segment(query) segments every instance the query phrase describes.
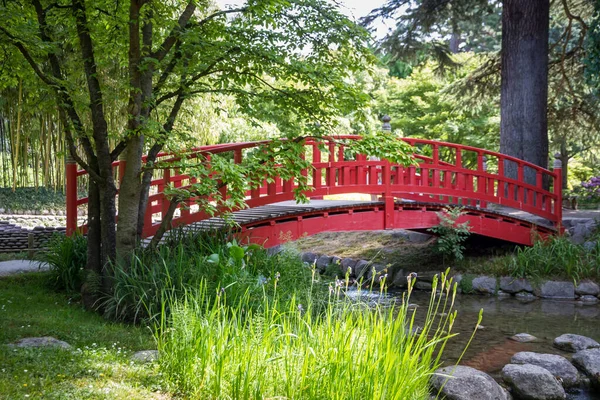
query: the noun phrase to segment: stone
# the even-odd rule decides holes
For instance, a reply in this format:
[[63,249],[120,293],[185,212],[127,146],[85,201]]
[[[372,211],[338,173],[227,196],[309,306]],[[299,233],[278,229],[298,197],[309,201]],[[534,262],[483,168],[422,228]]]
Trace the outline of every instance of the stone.
[[566,358],[559,355],[530,352],[518,352],[511,359],[511,364],[532,364],[543,368],[549,371],[554,376],[560,379],[563,386],[567,388],[578,385],[579,381],[579,375],[578,371]]
[[597,242],[591,241],[586,241],[583,245],[583,246],[586,251],[591,252],[595,250],[597,245]]
[[512,297],[512,294],[501,290],[497,290],[499,291],[495,294],[499,297],[502,298],[507,298]]
[[332,257],[325,255],[321,255],[316,261],[316,267],[320,272],[324,272],[326,268],[330,265]]
[[301,259],[302,261],[307,263],[312,264],[319,258],[319,255],[316,254],[311,252],[304,252],[303,254],[302,252]]
[[573,282],[559,281],[545,281],[539,288],[535,290],[535,294],[543,298],[564,299],[575,299],[575,288]]
[[29,348],[48,347],[66,349],[71,349],[72,346],[66,342],[56,339],[57,338],[46,336],[48,337],[38,337],[24,338],[19,340],[13,344],[8,345],[12,347],[25,348]]
[[418,279],[421,281],[432,283],[435,277],[438,276],[438,280],[439,282],[439,278],[440,272],[436,271],[426,271],[424,272],[420,272],[418,275]]
[[344,277],[348,271],[349,267],[350,269],[350,276],[354,276],[354,268],[357,262],[358,261],[350,258],[345,258],[341,260],[340,264],[341,272],[343,273]]
[[554,339],[554,346],[562,350],[570,352],[577,352],[588,349],[595,348],[599,348],[600,344],[594,340],[588,337],[580,335],[572,334],[564,334]]
[[595,220],[591,219],[589,220],[585,220],[584,222],[576,224],[573,228],[569,229],[571,235],[570,239],[573,243],[580,244],[585,243],[587,238],[592,235],[596,228],[597,224]]
[[580,296],[587,295],[596,296],[600,293],[600,289],[599,285],[593,282],[589,281],[584,281],[579,283],[575,289],[575,293]]
[[507,400],[510,398],[508,394],[493,378],[486,374],[473,368],[465,366],[449,366],[437,370],[433,375],[430,382],[436,393],[438,392],[448,400]]
[[432,283],[424,281],[419,280],[415,283],[414,288],[420,290],[425,290],[429,291],[432,290]]
[[500,280],[499,287],[502,291],[513,294],[518,293],[524,291],[529,292],[533,292],[533,288],[527,279],[521,278],[505,277],[501,277]]
[[364,270],[369,266],[369,262],[365,260],[359,260],[355,265],[355,274],[356,278],[357,278],[364,277],[362,276],[368,272]]
[[517,342],[522,343],[526,343],[536,341],[537,339],[536,337],[527,333],[519,333],[508,338],[510,339]]
[[337,256],[333,256],[331,259],[330,264],[339,265],[337,266],[341,265],[341,258]]
[[599,300],[596,296],[590,295],[583,295],[578,299],[581,301],[587,304],[594,304],[598,302]]
[[406,275],[408,275],[403,271],[405,270],[400,269],[395,272],[394,275],[391,285],[392,287],[399,288],[404,288],[408,286],[408,280]]
[[489,294],[495,294],[497,289],[497,281],[495,277],[483,276],[479,276],[473,279],[472,284],[473,289],[476,293]]
[[142,363],[150,363],[155,362],[159,359],[159,354],[157,350],[145,350],[141,351],[137,351],[131,356],[131,360],[135,362]]
[[386,276],[386,281],[389,276],[388,273],[388,268],[386,265],[380,264],[373,264],[369,266],[368,271],[366,274],[366,279],[370,282],[373,278],[374,273],[375,274],[375,278],[374,283],[377,284],[380,282],[380,279],[383,279],[383,276]]
[[512,364],[508,364],[502,370],[502,379],[510,386],[517,398],[525,400],[561,400],[566,398],[566,394],[562,386],[557,379],[547,369],[531,364],[524,364],[520,365]]
[[528,292],[520,292],[516,294],[515,295],[515,296],[519,301],[524,302],[530,302],[536,300],[537,298],[538,297],[533,294]]
[[597,386],[595,387],[600,388],[600,349],[595,348],[580,351],[573,355],[572,362],[578,367],[582,370],[591,381],[592,385]]

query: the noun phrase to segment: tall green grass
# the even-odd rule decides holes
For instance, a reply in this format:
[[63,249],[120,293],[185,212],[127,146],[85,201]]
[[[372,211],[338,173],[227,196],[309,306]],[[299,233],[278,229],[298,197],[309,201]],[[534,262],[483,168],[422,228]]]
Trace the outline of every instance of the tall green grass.
[[577,281],[587,278],[600,279],[600,242],[596,242],[591,249],[572,242],[565,236],[553,236],[542,240],[538,240],[530,247],[519,248],[514,255],[509,256],[509,272],[516,277],[549,278],[555,277],[562,278],[567,278]]
[[40,260],[49,265],[50,275],[50,283],[55,289],[73,294],[79,292],[84,281],[84,269],[87,259],[87,238],[79,234],[74,235],[69,237],[62,234],[55,234],[48,243],[48,250],[40,255]]
[[[160,370],[173,391],[186,398],[207,399],[428,399],[428,383],[432,373],[440,365],[444,347],[453,335],[451,331],[456,315],[453,310],[455,287],[444,276],[440,282],[434,280],[432,295],[422,326],[417,330],[414,310],[408,308],[410,293],[397,305],[366,305],[344,297],[344,285],[338,285],[331,291],[325,309],[315,311],[313,302],[301,303],[296,299],[282,303],[276,291],[272,296],[264,295],[261,308],[248,307],[249,294],[231,302],[227,298],[227,290],[215,297],[206,283],[190,291],[167,312],[163,310],[156,334],[160,358]],[[275,281],[268,284],[277,290]]]

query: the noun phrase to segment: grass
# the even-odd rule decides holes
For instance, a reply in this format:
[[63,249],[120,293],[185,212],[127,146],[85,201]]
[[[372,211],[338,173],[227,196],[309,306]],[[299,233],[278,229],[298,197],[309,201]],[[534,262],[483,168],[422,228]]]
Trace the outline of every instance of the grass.
[[56,191],[48,189],[42,187],[38,188],[29,187],[27,188],[18,188],[13,192],[11,188],[0,188],[0,203],[5,210],[5,212],[10,209],[13,214],[23,213],[25,211],[41,211],[46,210],[51,211],[65,210],[65,206],[66,202],[64,193],[61,191]]
[[28,259],[28,256],[26,252],[17,252],[15,253],[0,253],[0,262],[6,261],[17,260],[23,260]]
[[456,313],[452,311],[454,295],[450,282],[443,279],[433,284],[442,291],[440,296],[433,291],[429,307],[419,334],[414,334],[416,312],[408,310],[409,299],[396,306],[366,305],[343,298],[342,284],[332,291],[325,312],[314,313],[311,304],[301,304],[294,301],[281,305],[276,296],[264,298],[263,306],[255,312],[247,308],[247,300],[242,298],[234,305],[226,306],[224,297],[210,298],[205,286],[188,294],[174,306],[169,315],[163,315],[162,324],[156,333],[160,357],[160,368],[171,389],[185,398],[228,399],[425,399],[429,397],[429,380],[433,371],[439,367],[445,345],[452,336],[451,330]]
[[[0,279],[0,393],[0,399],[42,398],[47,399],[159,399],[171,398],[163,390],[156,365],[139,365],[131,363],[129,358],[133,351],[157,348],[149,328],[132,326],[107,321],[100,316],[83,310],[82,306],[64,295],[52,292],[47,282],[51,277],[46,273],[33,273]],[[74,351],[51,349],[13,349],[3,345],[25,337],[51,336],[69,343],[74,347]]]

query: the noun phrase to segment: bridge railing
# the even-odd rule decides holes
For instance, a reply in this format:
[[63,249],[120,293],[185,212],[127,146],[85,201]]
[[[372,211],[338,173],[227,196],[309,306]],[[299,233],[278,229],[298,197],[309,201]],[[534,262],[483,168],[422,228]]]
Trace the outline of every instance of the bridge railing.
[[[384,160],[373,159],[364,154],[352,155],[347,150],[351,141],[358,140],[360,136],[337,136],[323,139],[305,139],[305,158],[312,161],[311,169],[303,172],[307,177],[311,190],[307,195],[312,198],[353,193],[362,193],[374,195],[383,202],[386,215],[391,215],[399,199],[418,202],[467,206],[484,208],[494,204],[520,210],[543,218],[556,225],[560,224],[562,216],[560,164],[556,164],[553,172],[510,156],[473,147],[439,141],[411,138],[402,138],[415,149],[414,157],[415,165],[406,166],[396,165]],[[185,188],[194,183],[195,178],[179,172],[178,168],[166,166],[152,181],[145,218],[144,237],[153,236],[169,207],[169,200],[163,191],[169,186]],[[294,199],[294,189],[298,186],[296,181],[276,178],[271,182],[264,181],[260,187],[247,192],[246,203],[250,208]],[[250,142],[207,146],[193,149],[184,157],[207,160],[214,154],[229,154],[235,163],[241,163],[248,152],[266,142]],[[87,204],[87,198],[77,198],[77,179],[87,174],[73,165],[67,165],[67,230],[72,233],[77,227],[77,207]],[[211,217],[194,205],[195,198],[191,198],[180,204],[173,220],[173,226],[185,225]],[[162,152],[160,156],[164,163],[178,161],[182,157]],[[121,161],[113,164],[121,177],[126,165]],[[386,218],[386,228],[393,228],[393,218]],[[227,198],[227,186],[221,188],[221,195]]]

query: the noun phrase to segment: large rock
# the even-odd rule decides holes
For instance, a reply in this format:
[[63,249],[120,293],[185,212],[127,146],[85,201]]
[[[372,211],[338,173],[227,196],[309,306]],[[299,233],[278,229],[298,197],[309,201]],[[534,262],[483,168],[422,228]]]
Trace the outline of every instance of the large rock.
[[595,220],[590,219],[585,221],[581,223],[576,224],[573,228],[569,230],[571,236],[570,240],[577,244],[581,244],[585,243],[588,237],[590,237],[595,230],[597,225]]
[[508,394],[493,378],[486,374],[473,368],[464,366],[451,366],[439,369],[434,373],[431,379],[431,384],[437,394],[441,389],[441,394],[449,400],[507,400],[511,398]]
[[579,283],[575,289],[575,293],[578,295],[582,296],[586,295],[597,296],[600,292],[600,287],[596,283],[589,281],[584,281]]
[[473,290],[477,293],[488,294],[495,294],[497,289],[497,280],[495,277],[483,276],[478,276],[472,280],[472,286]]
[[547,369],[531,364],[524,364],[520,365],[512,364],[508,364],[502,370],[502,375],[503,379],[512,389],[517,398],[525,400],[561,400],[566,398],[566,394],[562,386],[557,379]]
[[136,352],[131,356],[131,360],[135,362],[142,363],[148,363],[155,362],[159,359],[159,354],[157,350],[143,350],[141,351]]
[[535,291],[536,295],[537,295],[543,298],[566,299],[575,299],[575,288],[573,282],[559,281],[546,281]]
[[348,272],[350,272],[350,276],[354,276],[354,268],[357,262],[358,261],[350,258],[343,258],[340,264],[341,271],[344,277]]
[[579,382],[579,374],[576,368],[565,358],[559,355],[530,352],[518,352],[511,359],[511,364],[532,364],[543,368],[549,371],[554,376],[560,379],[564,387],[569,387],[576,386]]
[[506,277],[501,277],[499,286],[502,291],[509,293],[518,293],[523,291],[532,292],[533,288],[527,279],[522,278]]
[[364,276],[367,272],[366,268],[369,266],[369,262],[365,260],[358,260],[354,267],[355,271],[355,274],[356,278],[361,278],[366,279],[366,276]]
[[404,270],[401,269],[394,272],[394,276],[392,281],[391,286],[397,288],[403,288],[407,287],[408,283],[407,275],[404,271]]
[[303,252],[301,256],[302,261],[307,263],[312,264],[319,258],[319,255],[311,252]]
[[577,366],[589,377],[593,385],[600,388],[600,348],[593,348],[595,349],[582,350],[573,355],[572,362]]
[[554,339],[554,346],[562,350],[572,352],[576,352],[592,348],[596,348],[600,347],[600,344],[594,340],[588,337],[580,335],[572,334],[564,334]]
[[514,335],[508,338],[510,339],[517,342],[521,343],[525,343],[532,342],[538,340],[536,337],[527,333],[520,333]]
[[13,344],[8,346],[15,347],[23,348],[42,347],[51,347],[65,349],[70,349],[71,345],[66,342],[57,339],[53,337],[33,337],[29,338],[24,338],[19,340]]
[[331,256],[323,255],[316,260],[316,267],[319,272],[323,273],[330,264],[331,264],[332,258]]

